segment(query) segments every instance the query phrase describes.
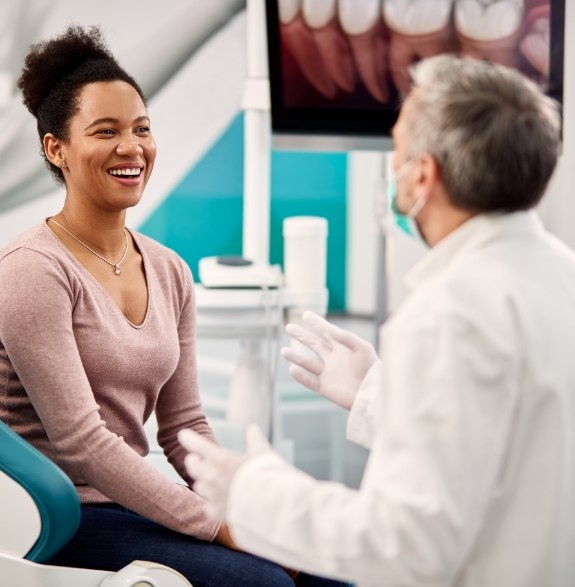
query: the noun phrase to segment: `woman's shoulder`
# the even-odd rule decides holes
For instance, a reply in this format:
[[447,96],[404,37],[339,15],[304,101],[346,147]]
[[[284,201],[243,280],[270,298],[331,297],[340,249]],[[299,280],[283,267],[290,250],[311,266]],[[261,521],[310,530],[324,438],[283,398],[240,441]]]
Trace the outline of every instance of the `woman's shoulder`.
[[8,242],[4,247],[0,249],[0,262],[20,251],[30,251],[35,252],[50,258],[53,258],[60,255],[62,247],[57,239],[46,225],[45,220],[21,233]]
[[27,299],[41,291],[45,293],[49,291],[53,293],[64,289],[71,293],[74,289],[74,283],[77,281],[74,276],[74,260],[71,254],[67,251],[47,225],[43,222],[27,230],[14,238],[0,250],[0,281],[2,285],[4,302],[7,297]]
[[130,228],[129,230],[139,248],[149,255],[153,255],[164,259],[169,258],[177,258],[178,256],[176,252],[153,238],[141,232]]
[[186,281],[192,276],[189,267],[183,258],[177,252],[152,238],[137,231],[130,230],[135,242],[148,265],[148,269],[153,268],[156,273],[163,274],[165,278]]

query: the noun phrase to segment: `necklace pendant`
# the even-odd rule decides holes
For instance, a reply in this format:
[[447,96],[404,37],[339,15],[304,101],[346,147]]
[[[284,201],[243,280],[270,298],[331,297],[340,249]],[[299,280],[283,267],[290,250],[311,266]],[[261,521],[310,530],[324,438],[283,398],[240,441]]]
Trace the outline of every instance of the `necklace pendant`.
[[114,272],[116,275],[120,275],[121,274],[121,270],[118,264],[115,264],[114,267]]

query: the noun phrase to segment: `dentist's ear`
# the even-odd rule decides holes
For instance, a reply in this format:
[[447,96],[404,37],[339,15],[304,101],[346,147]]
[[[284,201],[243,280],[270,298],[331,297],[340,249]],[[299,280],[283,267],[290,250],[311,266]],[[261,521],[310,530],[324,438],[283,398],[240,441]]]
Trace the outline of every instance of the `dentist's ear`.
[[414,194],[417,199],[424,198],[427,202],[434,192],[438,185],[442,180],[441,173],[441,169],[435,157],[428,153],[422,153],[419,157],[419,162],[414,180]]

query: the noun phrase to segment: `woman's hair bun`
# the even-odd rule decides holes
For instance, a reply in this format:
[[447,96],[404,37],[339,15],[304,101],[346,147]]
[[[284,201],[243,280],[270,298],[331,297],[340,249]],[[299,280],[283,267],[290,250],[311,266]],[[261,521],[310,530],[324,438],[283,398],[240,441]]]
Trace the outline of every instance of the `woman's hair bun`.
[[23,69],[17,84],[23,95],[23,102],[30,112],[37,118],[39,108],[48,95],[59,83],[80,66],[88,61],[99,60],[111,61],[117,63],[114,57],[106,46],[100,28],[93,26],[87,28],[77,25],[72,25],[62,34],[52,39],[34,44],[25,59]]

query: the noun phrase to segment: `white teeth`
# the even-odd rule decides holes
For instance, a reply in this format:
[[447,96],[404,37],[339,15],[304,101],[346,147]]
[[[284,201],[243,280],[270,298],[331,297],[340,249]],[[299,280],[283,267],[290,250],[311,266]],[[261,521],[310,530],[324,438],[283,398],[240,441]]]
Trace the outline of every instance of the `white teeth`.
[[312,28],[322,28],[328,24],[336,15],[336,0],[303,0],[303,17],[307,24]]
[[483,41],[489,41],[503,39],[516,33],[521,24],[524,11],[524,0],[457,0],[455,7],[454,17],[455,25],[459,33],[471,39]]
[[385,0],[382,9],[384,20],[391,29],[402,34],[411,35],[429,34],[441,30],[449,24],[453,0]]
[[140,175],[142,169],[138,168],[127,168],[125,169],[113,169],[108,172],[112,175],[119,176],[136,176]]
[[339,0],[338,5],[340,22],[345,32],[351,35],[358,35],[366,32],[376,25],[380,19],[380,0]]
[[300,9],[301,4],[301,0],[278,0],[279,16],[281,22],[285,24],[289,23],[295,18],[298,13]]

